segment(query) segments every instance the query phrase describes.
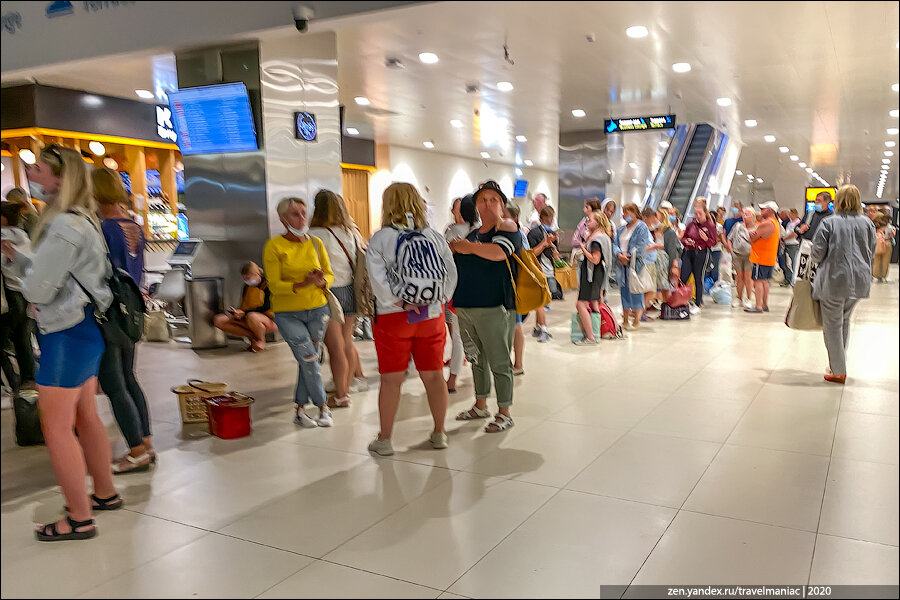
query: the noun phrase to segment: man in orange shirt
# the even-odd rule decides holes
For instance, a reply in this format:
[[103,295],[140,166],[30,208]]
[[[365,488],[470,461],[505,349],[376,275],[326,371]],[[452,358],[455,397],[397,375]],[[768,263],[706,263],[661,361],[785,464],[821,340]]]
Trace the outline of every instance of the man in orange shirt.
[[780,226],[776,217],[778,206],[773,200],[760,205],[761,217],[756,227],[748,232],[751,243],[751,253],[750,260],[752,267],[752,274],[756,295],[756,307],[748,308],[744,312],[753,313],[768,312],[769,281],[776,263],[780,238]]

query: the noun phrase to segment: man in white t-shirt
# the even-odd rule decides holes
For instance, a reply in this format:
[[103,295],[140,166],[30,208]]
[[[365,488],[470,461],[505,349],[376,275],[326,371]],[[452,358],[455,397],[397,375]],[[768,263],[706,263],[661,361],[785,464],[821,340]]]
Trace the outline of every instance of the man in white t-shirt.
[[[534,210],[528,220],[528,224],[527,228],[530,230],[541,223],[540,212],[546,206],[551,206],[548,197],[542,193],[538,193],[533,196],[532,202]],[[556,214],[554,213],[552,228],[556,231],[558,228],[558,223]]]

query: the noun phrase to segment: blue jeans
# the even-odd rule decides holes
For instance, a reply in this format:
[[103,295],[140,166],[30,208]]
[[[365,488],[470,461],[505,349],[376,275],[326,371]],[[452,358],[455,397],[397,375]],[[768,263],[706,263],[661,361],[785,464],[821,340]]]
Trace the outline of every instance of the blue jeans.
[[712,250],[710,256],[707,274],[712,280],[714,283],[718,282],[720,273],[719,268],[722,254],[722,250]]
[[[644,308],[644,294],[642,293],[633,294],[630,292],[629,281],[630,275],[626,270],[622,281],[619,282],[623,310],[642,311]],[[620,268],[620,274],[623,272]]]
[[295,394],[295,403],[301,406],[306,405],[311,398],[314,405],[321,407],[326,404],[326,395],[320,372],[319,355],[322,342],[329,319],[329,307],[326,305],[312,310],[275,313],[274,319],[281,334],[290,347],[299,364],[298,378]]

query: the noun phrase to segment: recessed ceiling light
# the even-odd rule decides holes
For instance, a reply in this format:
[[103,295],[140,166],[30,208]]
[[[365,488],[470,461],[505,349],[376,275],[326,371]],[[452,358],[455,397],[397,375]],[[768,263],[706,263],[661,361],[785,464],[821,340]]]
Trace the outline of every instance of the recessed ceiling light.
[[735,174],[741,176],[739,175],[743,175],[743,172],[741,170],[737,170],[736,169]]
[[428,149],[432,149],[436,146],[435,145],[432,141],[425,141],[424,143],[423,141],[423,146]]
[[797,155],[790,155],[790,160],[795,162],[799,160],[799,156]]
[[482,151],[480,154],[482,158],[487,159],[491,158],[490,157],[490,153],[485,151]]
[[648,35],[648,30],[645,26],[639,25],[637,26],[631,26],[626,29],[626,35],[631,38],[642,38]]
[[665,141],[660,141],[659,144],[660,147],[666,148],[669,146],[669,142]]
[[776,139],[774,135],[765,135],[764,138],[765,142],[770,143],[772,143],[776,141]]
[[571,112],[574,117],[578,118],[582,118],[586,116],[586,112],[582,109],[573,109]]
[[118,168],[118,163],[111,157],[106,157],[103,161],[104,166],[113,170],[117,170]]
[[31,150],[27,149],[21,149],[18,154],[22,161],[29,165],[34,165],[36,161],[35,154]]
[[530,167],[534,165],[533,161],[529,159],[525,159],[524,161],[524,165]]
[[439,62],[439,58],[436,54],[429,52],[424,52],[419,54],[419,59],[422,63],[429,64],[434,64]]
[[672,65],[673,70],[678,73],[685,73],[691,71],[691,64],[684,62],[680,62]]
[[516,141],[521,142],[527,142],[527,137],[523,135],[517,135],[516,137]]
[[892,141],[886,141],[885,144],[885,146],[891,148],[896,146],[896,142]]
[[633,169],[638,168],[638,164],[634,162],[630,162],[628,166]]
[[745,125],[746,126],[751,128],[755,127],[759,124],[756,120],[752,119],[748,119],[744,121]]
[[366,106],[371,104],[370,100],[367,97],[361,96],[357,97],[355,97],[354,100],[357,104],[362,106]]
[[805,169],[807,173],[813,173],[813,169],[809,167],[805,167],[807,168]]
[[135,92],[137,96],[143,99],[149,99],[154,98],[154,94],[150,91],[145,89],[136,89]]
[[462,121],[457,119],[454,119],[450,121],[451,126],[455,128],[461,128],[463,127],[463,123]]
[[725,97],[721,97],[716,100],[717,104],[722,107],[726,107],[731,105],[733,101],[729,98]]
[[894,155],[893,151],[884,151],[884,156],[888,157],[892,157]]
[[889,135],[897,135],[900,130],[897,129],[899,128],[888,128],[885,132]]
[[515,173],[517,177],[519,177],[523,176],[523,170],[517,167],[515,169]]
[[778,148],[781,153],[787,153],[789,152],[789,148],[785,146],[782,146]]
[[101,143],[97,141],[93,141],[89,143],[89,148],[92,153],[96,156],[103,156],[106,152],[105,146]]
[[899,115],[900,117],[900,110],[894,109],[889,112],[889,115],[893,118],[898,118]]
[[888,158],[884,158],[883,160],[882,158],[882,163],[885,164],[890,164],[891,160]]
[[756,182],[757,181],[759,183],[764,183],[764,179],[761,178],[757,178]]
[[633,184],[639,184],[639,180],[635,178],[633,178],[632,181]]
[[497,83],[497,87],[500,91],[507,92],[511,91],[515,88],[512,83],[507,81],[502,81]]
[[354,136],[359,135],[359,130],[355,128],[351,127],[347,127],[349,128],[346,128],[346,133],[349,135]]
[[891,85],[893,91],[896,92],[900,91],[900,83],[895,83]]
[[807,164],[804,162],[799,162],[798,165],[799,167],[803,168],[807,167]]

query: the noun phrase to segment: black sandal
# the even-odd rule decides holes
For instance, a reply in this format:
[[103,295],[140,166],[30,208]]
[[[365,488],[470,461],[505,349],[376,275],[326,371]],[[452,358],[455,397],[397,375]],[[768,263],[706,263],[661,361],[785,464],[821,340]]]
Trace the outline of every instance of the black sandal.
[[124,505],[124,499],[118,494],[116,494],[112,497],[104,499],[99,498],[96,494],[91,494],[92,504],[92,510],[97,511],[111,511],[121,509]]
[[[84,540],[92,538],[97,535],[97,529],[94,525],[94,520],[90,519],[85,521],[74,521],[71,517],[67,515],[66,520],[73,531],[66,533],[61,533],[57,530],[57,526],[56,522],[45,525],[35,532],[36,540],[46,542],[53,541]],[[91,529],[84,531],[76,531],[76,529],[93,525]]]

